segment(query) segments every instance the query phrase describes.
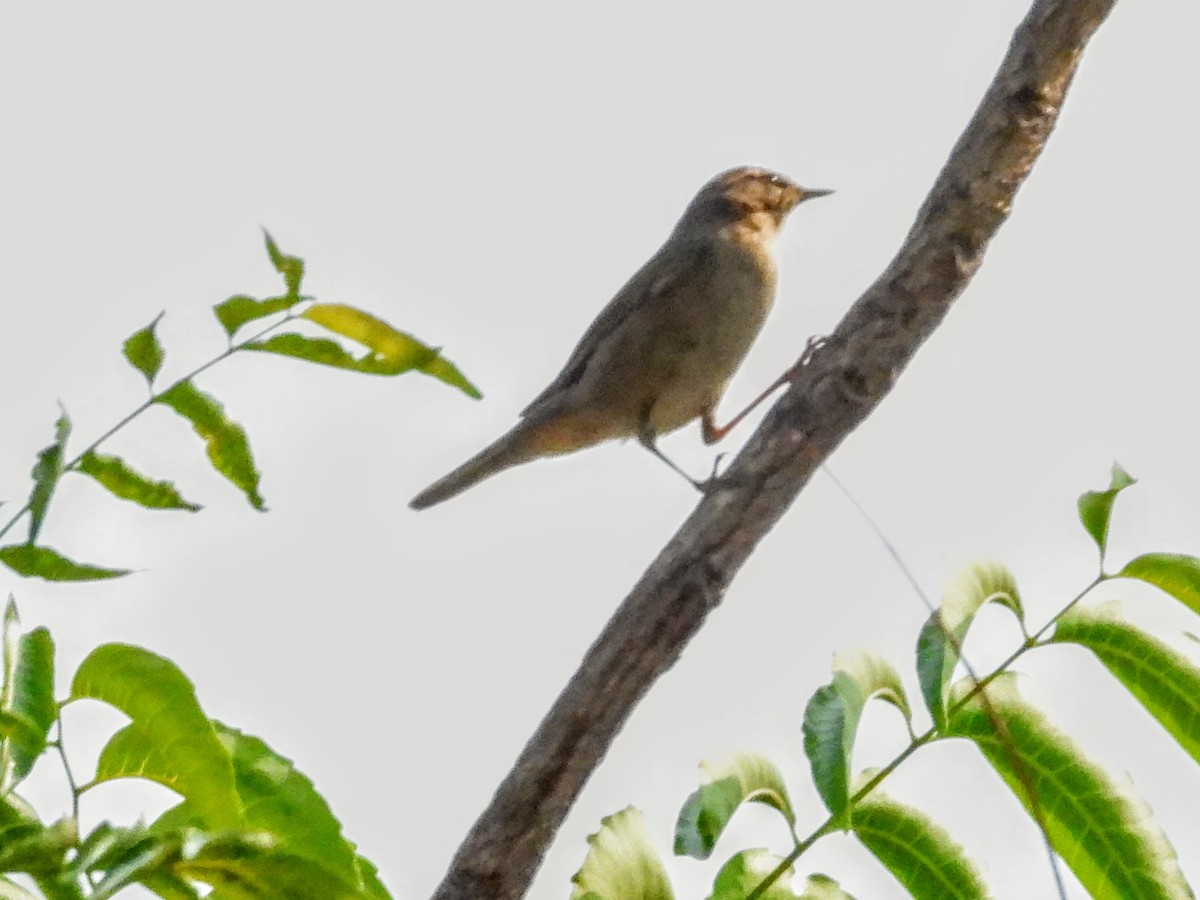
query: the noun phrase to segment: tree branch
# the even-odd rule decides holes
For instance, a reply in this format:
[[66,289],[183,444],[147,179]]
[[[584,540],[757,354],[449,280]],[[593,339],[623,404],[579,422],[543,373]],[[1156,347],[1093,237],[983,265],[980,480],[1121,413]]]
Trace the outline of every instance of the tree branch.
[[750,553],[796,498],[818,467],[887,394],[918,348],[939,324],[980,265],[988,243],[1009,213],[1012,200],[1048,140],[1085,45],[1117,0],[1037,0],[1017,30],[995,78],[939,176],[893,262],[855,304],[766,419],[714,491],[707,495],[641,578],[592,647],[459,850],[433,900],[506,900],[523,897],[561,821],[633,708],[657,678],[669,668],[715,606]]

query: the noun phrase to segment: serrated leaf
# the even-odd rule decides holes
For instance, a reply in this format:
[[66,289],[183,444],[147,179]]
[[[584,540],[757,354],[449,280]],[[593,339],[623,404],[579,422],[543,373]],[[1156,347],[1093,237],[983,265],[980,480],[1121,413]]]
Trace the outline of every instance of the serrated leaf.
[[[353,844],[343,837],[341,825],[311,781],[294,767],[292,761],[276,753],[261,740],[219,723],[212,722],[217,736],[232,761],[236,788],[244,814],[245,826],[254,831],[270,834],[278,846],[290,853],[310,860],[348,882],[362,885],[362,870]],[[158,833],[200,823],[190,802],[185,801],[165,813],[151,828]],[[362,860],[372,873],[374,868]]]
[[1099,548],[1101,564],[1105,558],[1112,507],[1117,495],[1123,490],[1137,482],[1119,464],[1113,463],[1109,489],[1102,491],[1090,491],[1081,495],[1078,500],[1078,511],[1082,523]]
[[63,471],[63,459],[66,443],[71,430],[71,423],[64,409],[55,423],[55,441],[38,453],[38,460],[31,472],[34,484],[29,501],[30,523],[27,544],[35,543],[40,532],[49,503]]
[[223,406],[212,396],[202,391],[189,381],[183,381],[159,396],[156,401],[171,408],[191,423],[195,431],[205,442],[207,455],[214,468],[243,492],[253,507],[259,510],[265,509],[263,499],[258,492],[260,475],[255,466],[245,431],[236,423],[226,416]]
[[95,649],[79,667],[72,682],[71,697],[98,699],[121,710],[133,721],[114,735],[102,751],[97,769],[96,782],[125,777],[139,777],[158,782],[184,796],[207,828],[230,829],[242,825],[242,812],[235,785],[231,757],[198,704],[192,684],[172,662],[145,649],[123,644],[106,644]]
[[1012,611],[1023,626],[1023,609],[1015,578],[1008,568],[996,561],[982,561],[970,565],[953,580],[944,591],[938,611],[927,620],[920,633],[917,646],[917,671],[923,698],[935,723],[940,728],[946,724],[946,692],[960,658],[960,652],[969,630],[979,610],[989,602],[995,602]]
[[708,859],[717,840],[738,807],[747,802],[762,803],[780,811],[791,829],[795,823],[795,816],[783,777],[777,766],[764,756],[752,753],[740,753],[717,765],[701,763],[701,787],[689,797],[682,807],[675,830],[674,851],[676,855],[685,855],[700,859]]
[[0,562],[19,574],[28,577],[37,577],[50,581],[87,581],[111,579],[128,575],[131,570],[108,568],[95,565],[74,562],[49,547],[24,544],[0,547]]
[[297,295],[274,297],[261,300],[245,295],[234,295],[213,307],[214,314],[230,339],[245,324],[273,314],[285,311],[299,303],[302,298]]
[[[738,853],[725,863],[715,878],[713,890],[707,900],[743,900],[782,864],[782,858],[763,849],[750,849]],[[763,900],[800,900],[799,896],[791,886],[795,870],[789,866],[784,874],[770,885],[759,897]]]
[[1115,576],[1136,579],[1157,587],[1181,602],[1194,612],[1200,615],[1200,559],[1186,555],[1162,553],[1147,553],[1132,560]]
[[157,337],[155,329],[163,314],[161,312],[149,325],[130,336],[124,343],[122,348],[124,357],[147,379],[147,384],[151,387],[161,368],[166,355]]
[[[346,367],[377,374],[394,374],[415,369],[460,389],[469,396],[477,399],[482,396],[476,387],[468,381],[454,365],[440,355],[440,351],[397,329],[377,317],[356,308],[341,304],[313,304],[302,316],[334,333],[354,341],[370,350],[369,355]],[[331,365],[338,364],[313,357],[311,361]],[[272,352],[286,352],[290,355],[299,355],[288,351],[272,349]]]
[[805,751],[811,765],[814,782],[837,827],[847,829],[850,825],[849,789],[853,746],[864,706],[869,699],[877,697],[897,707],[908,718],[908,705],[897,672],[886,660],[871,654],[856,652],[835,657],[833,682],[815,691],[806,708],[803,727]]
[[1116,601],[1093,606],[1077,605],[1059,618],[1055,628],[1054,641],[1078,644],[1092,651],[1099,660],[1154,717],[1193,759],[1200,763],[1200,668],[1164,643],[1125,620]]
[[649,839],[642,814],[631,806],[603,819],[600,830],[588,837],[589,849],[582,867],[572,878],[571,900],[672,900],[673,894],[664,868]]
[[[1014,675],[1006,672],[987,686],[987,704],[977,695],[951,712],[947,733],[972,740],[1031,815],[1037,813],[1052,846],[1092,897],[1137,898],[1141,900],[1174,900],[1194,896],[1180,871],[1175,851],[1153,819],[1144,801],[1085,756],[1077,744],[1018,694]],[[973,683],[965,679],[952,692],[952,704],[972,690]],[[1025,783],[1037,785],[1036,803],[1027,795]],[[1003,735],[996,734],[993,716],[1003,725]]]
[[[915,900],[980,900],[991,897],[975,864],[948,832],[921,811],[892,799],[877,788],[853,806],[852,821],[853,832],[873,855],[880,861]],[[864,783],[875,773],[867,771],[858,781]]]
[[299,299],[299,290],[304,273],[305,265],[303,259],[282,253],[279,249],[269,232],[264,229],[265,242],[269,257],[274,268],[283,276],[287,289],[287,296]]
[[57,705],[54,700],[54,644],[48,630],[42,627],[20,636],[10,652],[6,639],[3,689],[0,693],[0,714],[8,721],[16,720],[20,725],[11,729],[0,726],[0,735],[4,738],[0,745],[0,790],[7,791],[28,774],[46,746],[47,736],[57,716]]
[[200,510],[202,506],[185,501],[172,482],[151,480],[134,469],[119,457],[88,452],[79,462],[78,471],[91,477],[116,497],[131,501],[148,509],[181,509],[194,512]]

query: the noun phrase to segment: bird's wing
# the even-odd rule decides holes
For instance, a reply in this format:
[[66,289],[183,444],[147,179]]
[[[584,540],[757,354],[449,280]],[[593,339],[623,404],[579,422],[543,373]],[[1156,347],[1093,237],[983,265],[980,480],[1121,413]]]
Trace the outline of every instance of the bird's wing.
[[623,286],[587,329],[562,370],[546,389],[533,399],[521,413],[522,418],[549,398],[568,389],[579,381],[591,362],[597,350],[612,333],[637,310],[648,304],[660,303],[687,284],[695,284],[694,275],[701,273],[711,262],[712,249],[706,242],[698,241],[684,243],[669,241]]

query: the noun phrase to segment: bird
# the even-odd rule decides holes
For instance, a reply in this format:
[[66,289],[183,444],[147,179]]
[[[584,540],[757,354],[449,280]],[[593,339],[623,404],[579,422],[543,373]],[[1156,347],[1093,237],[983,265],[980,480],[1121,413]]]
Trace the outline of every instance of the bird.
[[633,438],[702,490],[707,483],[695,481],[658,450],[657,438],[700,419],[704,444],[716,443],[790,376],[791,369],[723,427],[716,424],[716,409],[726,387],[760,331],[774,300],[777,274],[772,245],[787,215],[802,202],[833,193],[829,190],[802,188],[782,175],[759,167],[741,166],[716,175],[699,190],[660,249],[626,283],[587,329],[557,377],[524,408],[516,425],[469,460],[418,494],[409,505],[418,511],[444,501],[502,470],[536,459],[573,452],[608,440]]

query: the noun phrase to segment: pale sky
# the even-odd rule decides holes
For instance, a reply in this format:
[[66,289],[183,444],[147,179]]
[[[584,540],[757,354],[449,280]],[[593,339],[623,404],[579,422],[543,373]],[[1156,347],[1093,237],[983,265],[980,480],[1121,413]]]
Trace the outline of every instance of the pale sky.
[[[5,438],[0,448],[0,497],[23,500],[34,455],[49,442],[60,399],[74,419],[78,449],[144,399],[142,379],[120,358],[120,342],[164,310],[165,377],[182,374],[224,347],[210,307],[234,293],[274,293],[258,227],[308,262],[307,294],[365,308],[444,350],[486,393],[477,403],[423,376],[375,379],[263,356],[233,358],[199,379],[249,432],[270,513],[262,516],[208,467],[194,434],[165,410],[146,415],[107,447],[206,506],[202,514],[152,513],[117,502],[78,476],[63,483],[42,538],[71,557],[141,570],[115,583],[61,587],[0,574],[28,626],[50,624],[58,644],[62,692],[82,656],[105,640],[138,643],[175,660],[194,681],[208,714],[262,737],[309,775],[397,898],[424,898],[600,627],[697,501],[694,492],[635,445],[613,445],[511,471],[430,512],[409,511],[410,496],[501,433],[554,375],[595,313],[661,242],[698,186],[730,165],[762,164],[837,195],[797,210],[781,237],[778,306],[725,399],[731,413],[794,361],[807,336],[828,331],[888,261],[988,82],[1027,3],[911,3],[605,4],[585,14],[558,3],[452,4],[27,4],[9,11],[0,38],[2,293],[9,314],[0,338]],[[1113,526],[1112,562],[1152,549],[1200,554],[1200,477],[1194,404],[1197,228],[1190,208],[1200,140],[1194,114],[1200,5],[1182,0],[1124,0],[1088,49],[1059,127],[973,283],[883,404],[830,461],[932,594],[968,560],[994,556],[1014,569],[1035,628],[1092,578],[1095,551],[1075,519],[1075,496],[1105,484],[1114,458],[1143,482],[1122,497]],[[601,817],[634,803],[668,858],[678,807],[696,786],[698,761],[745,747],[772,755],[789,779],[803,834],[825,819],[802,752],[801,712],[839,649],[866,648],[893,660],[918,706],[912,651],[926,612],[853,507],[819,475],[746,566],[699,636],[633,715],[555,841],[530,897],[562,898]],[[1044,650],[1022,661],[1024,691],[1100,760],[1130,777],[1200,884],[1200,769],[1080,650]],[[971,746],[945,744],[919,752],[886,787],[932,813],[957,833],[1000,898],[1055,896],[1038,835]],[[786,851],[785,832],[768,811],[742,810],[710,863],[667,859],[679,898],[703,896],[723,859],[746,846]],[[851,837],[823,839],[799,868],[830,873],[859,898],[901,898],[901,888]],[[1127,586],[1101,592],[1196,659],[1196,619],[1174,601]],[[117,782],[84,798],[85,825],[163,808],[170,794]],[[880,766],[906,742],[898,716],[870,707],[854,763]],[[1006,612],[985,610],[966,649],[979,669],[1007,655],[1020,638]],[[120,716],[73,709],[66,736],[83,770]],[[699,475],[713,455],[690,427],[663,447]],[[31,787],[47,817],[60,815],[59,772],[44,766]],[[720,447],[735,452],[759,417]]]

